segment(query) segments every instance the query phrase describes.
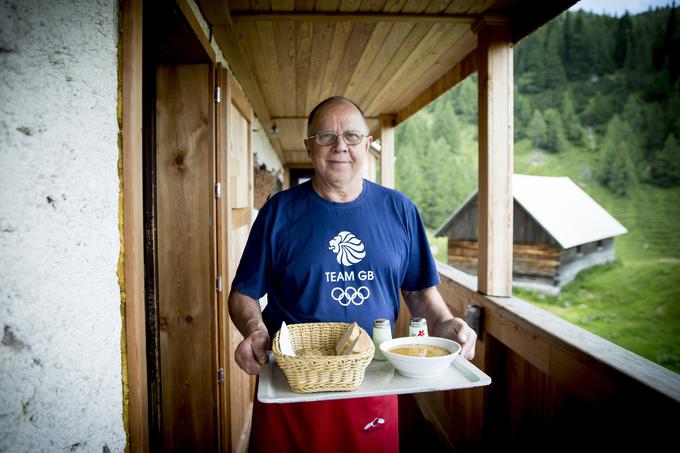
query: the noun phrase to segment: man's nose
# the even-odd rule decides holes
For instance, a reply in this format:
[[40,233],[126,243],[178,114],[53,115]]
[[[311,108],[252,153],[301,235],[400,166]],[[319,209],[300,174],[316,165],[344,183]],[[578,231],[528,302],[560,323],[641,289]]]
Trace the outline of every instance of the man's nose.
[[348,147],[344,140],[344,139],[340,133],[336,138],[335,142],[332,146],[333,151],[338,152],[343,152],[348,150]]

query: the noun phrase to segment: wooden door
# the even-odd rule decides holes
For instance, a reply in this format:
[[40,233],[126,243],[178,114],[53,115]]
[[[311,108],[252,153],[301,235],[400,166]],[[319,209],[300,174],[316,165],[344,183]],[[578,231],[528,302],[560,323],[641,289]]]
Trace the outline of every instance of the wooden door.
[[162,447],[164,451],[216,451],[219,445],[218,430],[216,357],[217,341],[213,223],[214,215],[214,147],[212,121],[214,113],[212,95],[213,80],[212,65],[206,64],[158,65],[156,71],[156,191],[158,306],[160,347]]
[[221,90],[221,100],[216,111],[216,122],[217,178],[222,188],[222,195],[217,204],[217,229],[218,273],[225,283],[223,291],[218,295],[219,319],[220,366],[225,371],[225,383],[220,388],[220,420],[224,451],[246,452],[249,436],[255,380],[243,372],[234,362],[234,350],[243,338],[229,318],[227,307],[227,300],[231,284],[248,236],[252,219],[253,195],[253,168],[251,142],[252,110],[241,90],[226,69],[218,67],[216,77],[217,85]]

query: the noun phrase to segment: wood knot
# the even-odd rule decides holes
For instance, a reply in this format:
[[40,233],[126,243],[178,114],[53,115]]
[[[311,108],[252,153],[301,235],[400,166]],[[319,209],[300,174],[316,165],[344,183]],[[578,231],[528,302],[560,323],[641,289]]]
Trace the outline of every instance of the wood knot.
[[184,162],[183,157],[184,156],[177,156],[174,160],[175,166],[179,167],[183,167]]
[[185,320],[187,323],[191,323],[193,321],[193,317],[191,315],[187,315],[185,318]]

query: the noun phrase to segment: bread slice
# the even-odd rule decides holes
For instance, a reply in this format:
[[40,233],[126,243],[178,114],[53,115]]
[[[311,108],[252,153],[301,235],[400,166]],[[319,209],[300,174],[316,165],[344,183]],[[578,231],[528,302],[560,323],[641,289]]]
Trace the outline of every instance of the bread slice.
[[360,353],[368,351],[373,343],[372,339],[368,334],[363,328],[359,327],[361,332],[357,340],[352,348],[351,353]]
[[356,322],[355,322],[350,325],[336,345],[336,351],[337,355],[349,354],[354,345],[359,337],[361,333],[360,328]]
[[372,341],[368,333],[354,322],[348,329],[343,336],[338,342],[336,346],[336,351],[338,355],[348,355],[348,354],[365,352],[370,349]]

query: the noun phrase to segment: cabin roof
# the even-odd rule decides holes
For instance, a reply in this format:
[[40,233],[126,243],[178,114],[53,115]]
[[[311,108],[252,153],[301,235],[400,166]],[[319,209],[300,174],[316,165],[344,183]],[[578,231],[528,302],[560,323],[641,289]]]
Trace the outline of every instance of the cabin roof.
[[[514,174],[512,184],[513,199],[520,205],[534,218],[537,223],[565,249],[627,233],[627,229],[568,177],[537,176]],[[436,232],[436,236],[443,236],[459,215],[476,196],[476,190],[442,225]]]
[[365,111],[372,134],[378,139],[381,115],[392,115],[397,125],[476,70],[477,34],[475,24],[498,21],[510,24],[512,41],[516,42],[573,5],[576,0],[308,0],[267,1],[245,0],[197,0],[217,42],[226,53],[227,59],[265,130],[272,131],[270,141],[285,164],[310,163],[302,142],[306,134],[306,116],[317,103],[332,95],[343,95],[357,102]]

